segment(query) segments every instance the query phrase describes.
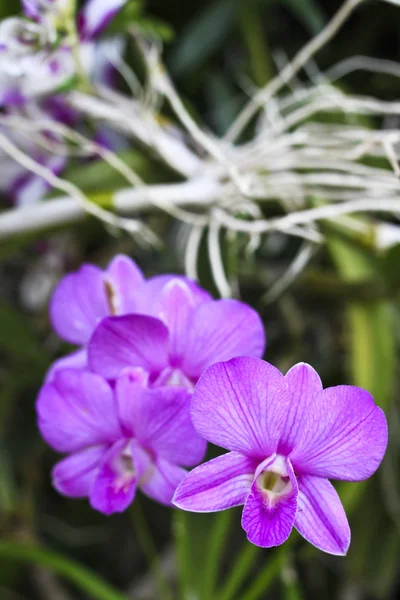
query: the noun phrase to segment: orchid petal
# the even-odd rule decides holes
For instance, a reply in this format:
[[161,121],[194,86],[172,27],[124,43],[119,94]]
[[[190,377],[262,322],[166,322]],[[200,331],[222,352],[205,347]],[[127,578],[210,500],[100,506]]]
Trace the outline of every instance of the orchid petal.
[[196,308],[189,322],[186,340],[186,352],[183,359],[182,368],[187,375],[195,379],[199,377],[206,368],[217,361],[225,361],[237,356],[248,356],[261,357],[265,348],[265,335],[262,322],[258,314],[252,308],[241,302],[229,299],[203,303]]
[[62,279],[55,291],[52,298],[50,308],[50,316],[53,327],[60,337],[72,343],[79,344],[84,344],[88,342],[96,326],[100,320],[109,314],[102,270],[92,265],[84,265],[75,273],[69,274]]
[[58,371],[68,369],[72,369],[82,371],[87,369],[87,354],[86,350],[79,350],[69,354],[60,358],[53,362],[46,374],[45,382],[49,383],[54,380],[55,375]]
[[186,389],[169,387],[147,389],[138,385],[135,373],[127,372],[117,382],[116,390],[119,407],[123,406],[124,414],[130,414],[132,428],[139,443],[158,457],[185,466],[190,466],[197,463],[203,458],[206,448],[206,441],[198,435],[193,426],[190,415],[190,394]]
[[93,446],[72,454],[56,464],[52,471],[52,478],[55,489],[60,493],[66,496],[73,497],[87,497],[89,494],[97,474],[98,469],[107,449],[107,446]]
[[139,303],[140,308],[139,312],[153,316],[159,317],[160,305],[160,299],[162,299],[165,288],[175,282],[179,282],[184,285],[188,294],[190,294],[190,304],[197,307],[199,304],[213,300],[210,294],[197,285],[195,282],[181,275],[168,274],[153,276],[147,280],[141,291]]
[[292,486],[290,492],[274,501],[260,488],[256,478],[251,486],[251,490],[246,500],[242,515],[242,527],[246,532],[248,540],[254,544],[264,548],[268,548],[280,545],[287,540],[292,530],[296,516],[298,488],[296,479],[293,470],[289,461],[286,461],[287,467],[287,474],[290,479]]
[[167,326],[169,330],[170,342],[170,358],[171,364],[179,364],[179,360],[182,356],[185,350],[186,342],[189,326],[189,320],[191,313],[195,306],[191,291],[188,285],[180,279],[176,278],[171,280],[165,285],[160,294],[157,309],[157,317],[161,319]]
[[197,512],[212,512],[222,510],[243,504],[249,493],[257,465],[257,461],[236,452],[230,452],[209,461],[192,470],[180,484],[174,496],[173,503],[178,507],[185,510]]
[[40,12],[38,0],[21,0],[23,12],[27,18],[37,21],[40,20]]
[[305,475],[298,478],[299,493],[298,498],[298,511],[294,525],[301,535],[308,541],[321,550],[336,555],[346,555],[350,542],[350,530],[346,515],[337,492],[327,479]]
[[140,404],[140,400],[143,389],[147,388],[149,381],[148,373],[141,368],[132,368],[126,370],[121,378],[117,382],[115,389],[115,394],[119,418],[122,426],[127,437],[131,437],[135,435],[135,418],[138,411],[137,405]]
[[94,371],[100,373],[108,379],[116,379],[124,368],[131,367],[141,367],[155,375],[159,374],[168,364],[168,330],[161,321],[152,317],[141,315],[128,315],[117,317],[111,317],[104,319],[96,329],[89,344],[88,350],[89,364]]
[[123,460],[123,453],[127,446],[127,441],[122,439],[112,446],[106,455],[99,469],[89,496],[91,507],[107,515],[117,512],[123,512],[132,502],[135,496],[138,475],[131,460],[131,470],[126,470]]
[[109,24],[121,8],[125,5],[127,0],[88,0],[78,17],[78,22],[81,38],[86,40],[96,38]]
[[370,477],[377,469],[384,455],[387,445],[388,432],[386,419],[382,410],[376,406],[372,397],[366,390],[352,386],[339,386],[326,389],[310,398],[308,410],[302,419],[301,431],[290,457],[297,472],[328,478],[357,481]]
[[275,367],[259,359],[248,357],[239,357],[224,363],[217,363],[208,368],[197,383],[192,400],[192,421],[199,434],[209,441],[219,446],[261,459],[276,452],[288,409],[289,396],[286,392],[286,383],[284,377]]
[[152,499],[168,506],[171,506],[172,499],[176,489],[184,478],[187,472],[183,469],[163,459],[158,459],[152,467],[151,475],[149,477],[143,476],[143,481],[139,481],[139,485],[142,492]]
[[319,376],[316,372],[310,365],[303,363],[299,363],[290,369],[285,377],[290,397],[286,422],[283,430],[279,448],[279,452],[286,455],[290,454],[299,436],[303,423],[303,419],[308,407],[311,397],[322,390],[322,384]]
[[63,370],[56,373],[52,382],[44,385],[41,390],[37,401],[38,425],[43,437],[51,447],[60,452],[73,452],[93,445],[112,442],[121,437],[121,431],[116,411],[112,389],[106,381],[99,376],[92,373],[72,370]]
[[111,262],[106,271],[106,281],[109,280],[111,286],[107,288],[112,297],[109,297],[109,304],[111,303],[113,309],[110,314],[120,315],[137,312],[138,298],[140,290],[144,283],[144,279],[143,274],[134,261],[124,255],[117,255]]

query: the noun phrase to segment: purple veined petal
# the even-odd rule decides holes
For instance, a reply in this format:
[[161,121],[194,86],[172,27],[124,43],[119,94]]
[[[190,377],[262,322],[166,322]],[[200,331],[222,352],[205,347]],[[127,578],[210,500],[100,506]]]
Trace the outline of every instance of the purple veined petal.
[[72,369],[82,371],[87,369],[87,351],[83,349],[69,354],[54,361],[49,369],[46,374],[45,380],[46,384],[52,382],[57,372],[66,369]]
[[132,373],[126,373],[117,380],[116,391],[119,406],[124,406],[124,414],[130,414],[133,432],[140,445],[147,449],[155,456],[183,466],[190,466],[198,463],[203,458],[206,448],[206,441],[198,435],[193,426],[190,416],[190,394],[186,389],[169,387],[153,388],[147,389],[137,384],[134,376],[132,379]]
[[121,315],[136,312],[138,302],[137,298],[144,281],[143,274],[133,260],[126,256],[122,255],[117,255],[111,262],[107,268],[105,277],[109,284],[107,288],[109,304],[113,310],[110,310],[110,314]]
[[89,364],[92,370],[101,374],[108,379],[116,379],[125,368],[132,367],[141,367],[154,376],[158,375],[168,364],[168,329],[161,321],[152,317],[141,315],[128,315],[116,317],[110,317],[103,320],[96,329],[90,341],[88,348]]
[[294,526],[305,539],[324,552],[336,555],[345,555],[349,547],[351,533],[345,512],[337,492],[327,479],[305,475],[298,478],[299,493],[298,498],[298,510]]
[[52,382],[44,385],[40,391],[36,406],[38,417],[38,427],[43,437],[50,446],[59,452],[73,452],[89,446],[106,443],[111,443],[122,436],[112,389],[106,381],[96,374],[68,369],[56,373]]
[[130,451],[130,445],[128,440],[122,439],[113,445],[105,456],[99,469],[90,493],[90,505],[95,509],[107,515],[117,512],[123,512],[132,503],[136,493],[137,481],[140,476],[132,459],[132,455]]
[[135,423],[135,418],[137,411],[137,405],[140,404],[140,400],[143,389],[147,388],[149,381],[149,374],[140,367],[136,368],[127,369],[120,378],[116,381],[115,393],[118,410],[119,419],[124,430],[124,434],[128,437],[134,437],[135,433],[134,429]]
[[159,302],[165,287],[175,281],[179,281],[185,285],[186,289],[190,291],[191,303],[194,306],[213,300],[212,296],[205,290],[200,287],[197,283],[181,275],[167,274],[154,276],[148,279],[142,289],[140,300],[140,313],[158,317],[159,311]]
[[244,504],[249,493],[257,466],[258,462],[237,452],[230,452],[209,461],[192,470],[181,483],[176,491],[173,502],[178,507],[185,510],[195,512],[213,512],[227,509],[236,506]]
[[193,312],[189,323],[186,341],[186,350],[182,364],[182,368],[186,374],[194,379],[198,378],[208,366],[219,361],[226,361],[237,356],[251,356],[259,358],[263,355],[265,347],[265,335],[263,325],[259,316],[251,307],[238,301],[229,299],[203,303]]
[[142,492],[152,499],[168,506],[171,506],[173,496],[177,487],[186,475],[187,471],[163,459],[158,459],[147,476],[142,477],[139,482],[139,486]]
[[324,390],[311,398],[307,412],[302,419],[301,431],[290,457],[292,463],[297,472],[327,478],[355,481],[363,480],[371,476],[377,469],[386,451],[388,434],[387,422],[383,411],[375,405],[373,398],[366,390],[353,386],[336,386]]
[[158,305],[157,317],[161,319],[167,326],[169,330],[170,348],[170,361],[172,365],[179,365],[186,346],[189,324],[189,319],[195,306],[194,299],[189,286],[181,279],[176,278],[171,280],[165,285],[160,294]]
[[103,273],[100,268],[90,265],[83,265],[77,272],[69,274],[63,278],[53,293],[50,308],[50,317],[53,327],[60,337],[72,343],[81,344],[87,344],[96,326],[100,320],[109,314],[104,282]]
[[52,475],[53,485],[58,492],[66,496],[79,498],[88,496],[94,482],[100,464],[107,450],[107,446],[93,446],[72,454],[56,464],[52,471]]
[[191,412],[193,424],[200,435],[209,441],[221,447],[263,460],[267,456],[276,452],[287,414],[289,398],[286,389],[286,382],[284,377],[275,367],[259,359],[248,357],[238,357],[224,363],[217,363],[208,368],[198,381],[193,394]]
[[119,11],[125,4],[127,0],[88,0],[78,16],[78,25],[81,38],[85,40],[97,37],[107,26]]
[[283,455],[289,455],[295,445],[302,427],[304,417],[307,411],[312,397],[323,389],[320,378],[316,371],[309,365],[304,363],[299,363],[291,368],[285,376],[290,397],[286,422],[283,431],[278,450]]
[[292,530],[296,515],[298,490],[297,483],[290,461],[286,460],[286,471],[282,471],[289,481],[283,491],[272,495],[269,491],[264,489],[260,483],[260,479],[270,472],[272,465],[256,477],[252,485],[244,506],[242,516],[242,527],[246,532],[248,540],[259,547],[268,548],[280,545],[287,540]]

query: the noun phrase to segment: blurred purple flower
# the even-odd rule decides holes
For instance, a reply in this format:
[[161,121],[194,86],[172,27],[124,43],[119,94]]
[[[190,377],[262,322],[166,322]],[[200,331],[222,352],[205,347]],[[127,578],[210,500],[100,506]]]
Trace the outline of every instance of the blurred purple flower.
[[69,454],[53,468],[53,484],[60,493],[73,497],[88,497],[92,507],[106,514],[124,511],[132,502],[139,487],[147,496],[169,506],[175,490],[186,473],[182,466],[191,466],[201,461],[205,451],[206,442],[195,432],[190,419],[190,394],[184,389],[163,388],[151,389],[147,388],[147,374],[139,368],[124,372],[113,388],[97,374],[68,370],[58,371],[51,383],[44,384],[37,401],[38,425],[43,438],[56,451]]
[[87,0],[86,4],[79,14],[78,17],[78,26],[81,38],[85,40],[95,38],[105,29],[122,7],[126,4],[127,0]]
[[323,389],[319,376],[309,365],[302,363],[296,365],[284,376],[270,364],[253,358],[241,357],[226,363],[213,364],[203,375],[196,386],[192,400],[192,421],[198,433],[213,443],[231,451],[194,469],[178,487],[173,501],[176,506],[193,512],[213,512],[244,504],[242,525],[252,543],[262,547],[281,545],[289,536],[293,527],[312,544],[327,553],[345,555],[350,544],[350,531],[346,516],[338,495],[328,479],[359,481],[370,477],[379,466],[387,446],[387,424],[384,414],[365,390],[351,386],[340,386]]
[[[57,369],[67,367],[86,368],[87,364],[86,346],[99,322],[107,316],[137,313],[163,317],[163,291],[170,281],[181,282],[193,303],[198,304],[204,301],[211,301],[210,295],[196,284],[185,277],[174,275],[155,276],[146,281],[141,271],[129,257],[122,255],[117,255],[104,271],[95,265],[85,264],[76,272],[66,275],[59,284],[53,295],[50,307],[50,316],[53,327],[59,336],[70,343],[82,346],[81,350],[55,362],[49,374],[50,378]],[[139,366],[133,363],[129,366]]]
[[205,369],[214,362],[228,359],[241,354],[258,357],[262,356],[265,348],[265,337],[263,325],[259,316],[250,306],[235,300],[213,300],[206,293],[191,282],[182,278],[159,278],[148,281],[141,291],[136,312],[141,314],[105,318],[97,327],[88,345],[88,361],[91,369],[109,379],[115,379],[127,367],[140,366],[150,373],[151,381],[154,385],[183,385],[192,390],[194,384]]

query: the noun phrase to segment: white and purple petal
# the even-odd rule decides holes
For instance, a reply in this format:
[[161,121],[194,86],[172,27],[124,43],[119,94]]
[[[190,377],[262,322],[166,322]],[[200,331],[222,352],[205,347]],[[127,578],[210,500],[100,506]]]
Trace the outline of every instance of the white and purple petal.
[[[255,479],[245,503],[242,515],[242,527],[246,532],[248,540],[259,547],[268,548],[280,545],[287,540],[291,532],[296,518],[298,489],[296,479],[290,461],[286,461],[286,470],[283,474],[290,480],[286,491],[276,496],[268,490],[264,490],[259,482],[259,477],[263,477],[264,473],[260,473]],[[266,472],[273,466],[269,465]]]
[[107,515],[117,512],[122,512],[127,509],[135,497],[138,477],[130,452],[129,443],[127,440],[121,439],[112,446],[104,457],[100,466],[89,495],[90,505],[95,509]]
[[81,38],[86,40],[96,38],[109,24],[121,8],[125,5],[127,0],[88,0],[78,16],[78,25]]

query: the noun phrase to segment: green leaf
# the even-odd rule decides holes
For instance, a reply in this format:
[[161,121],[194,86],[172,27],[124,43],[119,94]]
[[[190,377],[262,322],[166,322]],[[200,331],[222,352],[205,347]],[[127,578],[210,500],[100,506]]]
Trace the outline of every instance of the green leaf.
[[153,17],[147,18],[141,18],[132,24],[134,28],[140,32],[142,36],[150,38],[159,39],[165,42],[170,42],[175,38],[175,33],[172,27],[166,22],[160,19],[157,19]]
[[384,254],[381,259],[381,273],[385,280],[387,286],[389,290],[394,291],[400,291],[400,271],[399,267],[400,261],[400,245],[395,245],[388,249]]
[[[347,311],[347,320],[349,328],[350,360],[353,383],[368,390],[374,397],[376,402],[383,408],[388,408],[393,395],[396,369],[396,352],[393,331],[395,314],[393,305],[389,301],[383,300],[371,301],[361,301],[348,302]],[[374,254],[358,246],[336,232],[326,229],[329,251],[339,273],[344,281],[350,283],[359,283],[380,277],[378,260]]]
[[0,544],[0,558],[7,561],[29,562],[43,566],[64,577],[94,600],[127,600],[127,597],[104,581],[99,576],[77,562],[70,559],[62,555],[36,546],[13,542],[2,541]]
[[[100,159],[78,167],[74,166],[67,170],[64,177],[76,185],[85,193],[104,192],[112,191],[130,186],[125,177],[102,159]],[[144,180],[148,183],[159,183],[176,179],[175,175],[160,163],[147,157],[141,152],[137,150],[129,150],[118,154],[119,158],[139,175]]]
[[172,53],[168,62],[172,72],[176,76],[180,76],[184,75],[190,71],[199,67],[218,49],[222,46],[235,21],[239,5],[239,0],[218,0],[210,4],[185,27],[178,44]]

